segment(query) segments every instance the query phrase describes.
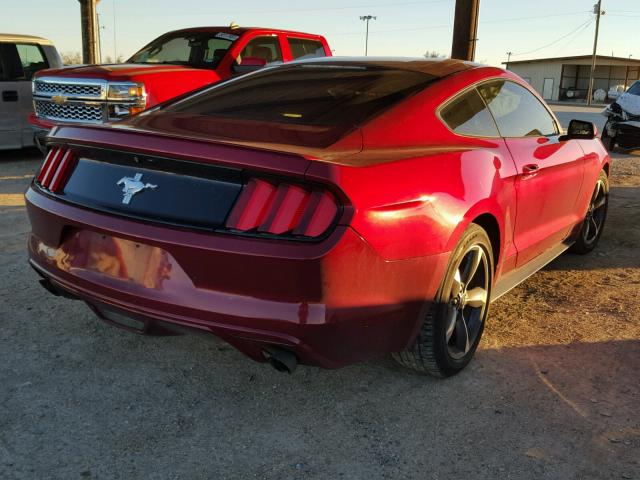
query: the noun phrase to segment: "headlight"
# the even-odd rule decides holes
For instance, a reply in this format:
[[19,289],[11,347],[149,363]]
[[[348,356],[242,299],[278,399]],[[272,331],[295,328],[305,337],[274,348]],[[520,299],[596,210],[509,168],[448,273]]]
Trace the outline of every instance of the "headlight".
[[145,101],[145,88],[143,84],[135,83],[115,83],[113,84],[109,84],[108,93],[108,100],[133,101],[131,102],[142,103]]
[[110,83],[108,87],[108,114],[110,120],[118,120],[123,118],[140,112],[144,110],[146,106],[146,94],[144,84],[129,82],[127,83]]

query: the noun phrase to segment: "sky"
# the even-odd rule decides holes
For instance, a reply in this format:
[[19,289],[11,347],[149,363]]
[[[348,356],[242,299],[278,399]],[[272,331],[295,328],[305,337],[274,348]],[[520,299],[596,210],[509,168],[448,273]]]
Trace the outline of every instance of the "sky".
[[[390,56],[420,56],[429,51],[450,55],[455,0],[325,0],[321,2],[272,0],[239,0],[223,2],[195,0],[100,0],[98,7],[103,55],[127,57],[162,33],[180,28],[208,25],[228,25],[232,20],[243,26],[260,26],[303,31],[325,35],[336,55],[364,55],[365,25],[358,17],[362,15],[378,16],[370,22],[369,55]],[[499,65],[506,60],[508,51],[512,52],[512,60],[591,54],[595,27],[593,11],[594,0],[481,0],[476,62]],[[78,0],[0,0],[0,32],[38,35],[52,40],[61,52],[77,52],[81,50]],[[601,21],[598,53],[640,59],[640,0],[603,0],[604,15]]]

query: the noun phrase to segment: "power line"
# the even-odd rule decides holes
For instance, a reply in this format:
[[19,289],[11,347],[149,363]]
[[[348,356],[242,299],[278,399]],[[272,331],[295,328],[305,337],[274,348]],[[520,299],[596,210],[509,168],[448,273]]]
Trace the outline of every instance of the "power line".
[[[501,23],[519,21],[526,21],[538,19],[542,19],[561,16],[569,16],[582,15],[585,13],[581,11],[582,12],[570,12],[557,14],[523,17],[508,18],[491,20],[480,20],[478,24],[486,24]],[[442,24],[438,25],[433,25],[420,27],[385,30],[375,30],[375,33],[386,33],[405,32],[420,31],[443,28],[452,28],[454,24]],[[337,36],[360,35],[360,32],[341,32],[337,33],[327,33],[326,36]]]
[[591,18],[583,23],[575,29],[568,33],[547,44],[532,50],[524,52],[514,53],[511,55],[516,56],[526,55],[540,51],[554,45],[564,39],[571,36],[571,35],[575,34],[589,26],[595,19]]
[[[405,6],[428,5],[442,3],[452,3],[454,0],[429,0],[417,1],[416,0],[407,2],[393,3],[361,4],[350,6],[329,7],[281,9],[260,10],[248,12],[252,15],[280,13],[303,13],[314,12],[337,11],[376,8],[389,8]],[[199,14],[232,15],[237,15],[239,11],[235,10],[236,11],[217,11],[208,13],[200,11]],[[184,16],[193,15],[190,13],[182,13],[177,16]]]
[[559,49],[557,49],[554,53],[554,55],[558,55],[565,49],[573,43],[580,35],[581,34],[591,26],[593,22],[590,22],[585,25],[582,29],[575,33],[573,37],[570,38],[567,42],[562,44]]

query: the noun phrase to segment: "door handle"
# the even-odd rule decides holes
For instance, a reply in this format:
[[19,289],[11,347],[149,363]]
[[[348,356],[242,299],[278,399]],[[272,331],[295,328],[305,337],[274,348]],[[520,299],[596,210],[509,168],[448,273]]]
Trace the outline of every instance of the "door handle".
[[539,169],[540,168],[538,164],[528,164],[523,166],[523,174],[531,174],[536,173]]
[[17,102],[18,100],[18,92],[16,91],[9,90],[5,90],[3,91],[2,92],[2,101],[7,102]]

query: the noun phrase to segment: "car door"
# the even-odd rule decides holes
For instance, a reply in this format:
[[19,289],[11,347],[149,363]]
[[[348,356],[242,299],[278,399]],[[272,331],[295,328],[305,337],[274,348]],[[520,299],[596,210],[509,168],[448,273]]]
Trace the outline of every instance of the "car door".
[[519,267],[564,241],[579,220],[576,207],[584,176],[584,154],[578,142],[574,140],[561,141],[559,128],[556,120],[543,103],[530,90],[514,82],[501,79],[482,84],[479,90],[494,118],[512,156],[517,171],[516,186],[516,218],[514,226],[514,243],[518,252],[516,266]]
[[34,73],[49,66],[40,47],[36,44],[0,42],[0,148],[18,148],[33,145],[33,135],[27,119],[32,108],[31,79]]

